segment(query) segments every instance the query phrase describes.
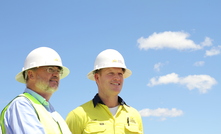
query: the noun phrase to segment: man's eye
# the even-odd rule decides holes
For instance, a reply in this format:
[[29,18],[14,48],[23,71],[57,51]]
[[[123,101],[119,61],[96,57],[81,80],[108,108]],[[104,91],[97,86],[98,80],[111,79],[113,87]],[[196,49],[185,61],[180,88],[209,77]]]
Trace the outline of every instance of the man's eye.
[[49,72],[53,72],[54,71],[53,68],[48,68],[48,69]]
[[112,75],[113,75],[113,72],[111,72],[107,74]]

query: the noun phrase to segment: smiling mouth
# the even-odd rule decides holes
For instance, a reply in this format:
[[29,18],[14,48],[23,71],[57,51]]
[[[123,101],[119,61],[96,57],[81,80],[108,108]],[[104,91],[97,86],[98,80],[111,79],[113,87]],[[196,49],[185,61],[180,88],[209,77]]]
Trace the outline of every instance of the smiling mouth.
[[120,85],[120,83],[110,83],[113,85]]

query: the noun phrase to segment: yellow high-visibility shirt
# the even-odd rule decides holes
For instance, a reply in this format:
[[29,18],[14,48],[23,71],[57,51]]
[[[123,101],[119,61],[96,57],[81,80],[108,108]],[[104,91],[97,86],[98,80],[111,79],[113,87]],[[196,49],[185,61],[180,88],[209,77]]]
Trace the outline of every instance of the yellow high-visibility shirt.
[[98,134],[143,134],[143,129],[141,116],[137,110],[131,107],[124,104],[119,105],[119,107],[115,116],[113,116],[108,107],[101,103],[97,103],[95,106],[92,100],[78,107],[69,113],[66,119],[66,121],[72,133],[73,134],[91,134],[89,133]]

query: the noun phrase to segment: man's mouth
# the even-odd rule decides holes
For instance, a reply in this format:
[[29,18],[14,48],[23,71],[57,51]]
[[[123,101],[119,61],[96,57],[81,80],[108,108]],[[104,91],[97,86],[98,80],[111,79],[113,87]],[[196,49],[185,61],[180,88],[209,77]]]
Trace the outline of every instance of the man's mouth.
[[120,85],[120,83],[110,83],[113,85]]
[[56,79],[51,79],[50,81],[51,83],[55,83],[58,84],[58,80]]

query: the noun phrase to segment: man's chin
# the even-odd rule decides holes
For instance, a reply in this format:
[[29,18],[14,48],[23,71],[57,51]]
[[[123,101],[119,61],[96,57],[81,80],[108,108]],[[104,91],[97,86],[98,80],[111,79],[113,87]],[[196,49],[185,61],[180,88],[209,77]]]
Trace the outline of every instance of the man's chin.
[[52,89],[57,90],[58,88],[58,84],[51,84],[48,86]]
[[58,87],[52,87],[48,89],[47,92],[49,92],[53,93],[57,91],[58,89]]

